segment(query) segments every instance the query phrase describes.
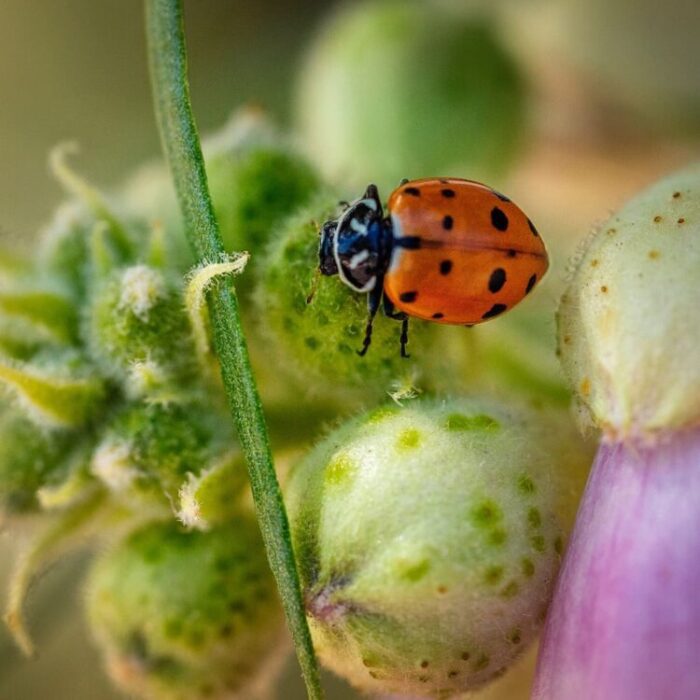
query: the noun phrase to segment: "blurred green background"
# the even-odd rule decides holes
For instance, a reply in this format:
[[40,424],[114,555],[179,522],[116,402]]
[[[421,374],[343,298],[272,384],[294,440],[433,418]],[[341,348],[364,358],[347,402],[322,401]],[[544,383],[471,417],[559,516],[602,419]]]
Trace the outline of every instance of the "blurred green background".
[[[554,276],[564,278],[564,257],[588,231],[633,192],[667,172],[700,156],[700,49],[698,0],[596,0],[504,0],[489,4],[502,34],[527,76],[530,93],[528,113],[533,128],[515,167],[497,184],[525,206],[561,256]],[[34,2],[3,0],[0,4],[0,228],[4,245],[29,250],[37,230],[63,196],[59,188],[47,174],[46,154],[57,142],[75,138],[81,145],[77,168],[103,187],[116,186],[134,166],[160,153],[151,107],[140,0],[70,0]],[[251,102],[262,106],[283,125],[292,125],[294,88],[305,48],[333,3],[321,0],[191,0],[185,3],[193,101],[202,133],[220,126],[236,106]],[[30,620],[40,652],[39,660],[24,661],[0,626],[0,700],[32,700],[50,696],[54,700],[104,699],[117,697],[100,671],[97,653],[88,642],[79,608],[79,577],[84,560],[63,561],[42,580],[30,600]],[[525,698],[533,655],[484,697]],[[22,531],[0,534],[0,578],[22,540]],[[278,698],[304,697],[292,662],[278,690]],[[331,700],[357,696],[335,680],[327,685]],[[435,5],[471,6],[477,3],[437,0]]]

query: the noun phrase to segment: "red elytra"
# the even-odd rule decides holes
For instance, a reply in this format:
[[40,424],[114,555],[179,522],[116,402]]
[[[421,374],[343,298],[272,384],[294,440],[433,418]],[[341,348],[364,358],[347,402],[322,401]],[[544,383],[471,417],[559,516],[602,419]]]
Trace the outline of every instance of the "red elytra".
[[[492,189],[479,183],[453,178],[431,178],[407,182],[390,194],[388,209],[395,243],[394,252],[384,279],[384,291],[398,309],[418,318],[448,324],[477,324],[501,314],[521,301],[542,278],[548,267],[548,257],[544,244],[533,224],[517,205]],[[418,249],[406,249],[399,244],[404,236],[421,238]]]

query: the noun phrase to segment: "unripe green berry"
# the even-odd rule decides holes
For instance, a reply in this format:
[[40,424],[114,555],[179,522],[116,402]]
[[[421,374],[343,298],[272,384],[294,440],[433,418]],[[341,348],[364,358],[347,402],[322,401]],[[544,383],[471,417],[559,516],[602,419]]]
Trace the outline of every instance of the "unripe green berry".
[[283,633],[282,615],[256,523],[250,516],[240,515],[226,525],[208,532],[186,531],[174,523],[151,524],[139,529],[98,559],[89,575],[86,592],[86,602],[90,626],[103,653],[109,674],[116,684],[131,695],[152,700],[196,700],[200,698],[253,697],[248,691],[267,663],[277,657]]
[[700,306],[700,286],[697,281],[700,268],[700,165],[694,165],[659,182],[635,197],[605,223],[587,245],[559,308],[559,345],[563,367],[591,421],[611,435],[623,438],[643,437],[699,424],[700,418],[700,326],[695,322]]
[[451,12],[438,4],[401,0],[384,0],[346,5],[331,18],[313,46],[305,64],[298,96],[301,127],[309,148],[326,174],[362,188],[370,181],[380,185],[380,191],[387,191],[404,178],[464,174],[486,180],[503,172],[512,160],[524,126],[524,90],[520,71],[500,43],[490,22],[486,17]]
[[145,265],[136,265],[114,272],[97,290],[91,302],[85,326],[86,341],[93,356],[108,374],[121,378],[128,374],[135,363],[149,362],[161,367],[168,373],[187,377],[193,371],[194,355],[181,290],[161,272]]
[[555,473],[566,466],[547,433],[554,429],[545,414],[480,399],[411,402],[406,408],[384,406],[347,424],[323,440],[292,473],[288,484],[287,501],[310,625],[320,659],[363,691],[438,698],[477,688],[503,672],[535,636],[550,597],[562,547],[563,530],[559,515],[566,489]]
[[61,479],[65,472],[67,454],[76,436],[59,431],[50,431],[36,425],[13,409],[5,408],[0,416],[0,514],[21,512],[36,509],[38,505],[36,495],[38,490]]
[[375,320],[371,346],[365,357],[358,357],[357,350],[361,349],[367,320],[367,296],[350,290],[338,277],[321,277],[312,303],[306,303],[318,269],[319,222],[331,217],[337,209],[337,201],[332,195],[324,194],[285,223],[259,265],[260,284],[257,292],[258,314],[262,330],[267,333],[281,356],[280,366],[302,377],[307,385],[315,380],[324,386],[324,391],[346,387],[362,387],[367,390],[383,393],[392,379],[399,379],[419,371],[421,359],[429,355],[428,341],[431,325],[418,321],[410,327],[409,360],[400,357],[401,323],[383,316],[380,310]]

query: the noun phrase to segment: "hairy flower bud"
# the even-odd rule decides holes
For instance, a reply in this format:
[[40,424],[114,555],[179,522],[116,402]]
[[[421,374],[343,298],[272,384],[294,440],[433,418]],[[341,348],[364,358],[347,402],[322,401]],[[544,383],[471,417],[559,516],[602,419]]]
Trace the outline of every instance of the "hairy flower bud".
[[696,425],[700,419],[700,325],[693,322],[700,308],[700,284],[696,283],[700,262],[700,165],[695,165],[660,181],[633,199],[603,225],[585,249],[559,308],[559,343],[563,368],[591,420],[611,436],[637,438]]
[[310,625],[321,661],[364,691],[380,693],[396,692],[419,697],[444,697],[481,686],[502,673],[536,635],[550,596],[563,544],[562,503],[568,488],[563,485],[572,464],[563,462],[561,447],[548,432],[557,430],[541,412],[515,409],[482,399],[411,402],[407,408],[384,406],[345,425],[322,441],[291,474],[287,494],[293,537],[300,568]]
[[[200,476],[201,472],[230,454],[232,441],[228,421],[220,420],[218,425],[213,412],[196,403],[175,403],[170,405],[152,404],[133,404],[121,412],[103,431],[102,440],[96,449],[92,459],[91,470],[115,495],[131,500],[135,495],[172,505],[176,510],[180,493],[191,478]],[[233,486],[237,479],[232,475],[223,483],[227,486]],[[234,500],[234,491],[227,494],[229,500]],[[243,479],[238,478],[237,483],[239,489],[243,484]],[[223,461],[233,470],[228,458]]]
[[282,615],[256,523],[250,516],[240,515],[226,525],[207,532],[186,531],[173,522],[150,524],[136,531],[98,559],[89,576],[86,591],[86,604],[91,628],[102,650],[109,674],[118,686],[135,697],[169,700],[188,700],[226,698],[237,692],[239,697],[255,697],[252,689],[268,663],[278,662],[283,631]]
[[87,342],[92,354],[107,373],[117,377],[128,375],[134,363],[145,362],[155,363],[170,373],[187,377],[191,373],[194,357],[181,290],[160,271],[145,265],[137,265],[116,271],[102,285],[92,299],[85,328]]
[[5,407],[0,416],[0,514],[19,512],[35,509],[38,505],[36,492],[60,478],[65,473],[66,456],[76,436],[60,431],[51,431],[38,426],[14,410]]

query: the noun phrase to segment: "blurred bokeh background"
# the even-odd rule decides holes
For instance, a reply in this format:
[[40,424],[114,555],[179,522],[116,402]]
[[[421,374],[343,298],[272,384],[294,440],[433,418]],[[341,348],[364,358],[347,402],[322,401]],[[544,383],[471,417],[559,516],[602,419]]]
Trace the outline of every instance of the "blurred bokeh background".
[[[490,183],[507,192],[529,212],[555,253],[554,287],[566,277],[564,261],[584,236],[637,189],[700,155],[700,4],[693,0],[517,0],[483,3],[437,0],[421,4],[437,13],[447,10],[488,29],[458,38],[454,54],[466,63],[447,67],[454,74],[464,70],[464,94],[445,104],[423,102],[435,78],[419,60],[409,66],[416,80],[408,83],[379,40],[366,49],[372,31],[358,27],[355,47],[327,31],[309,57],[310,48],[334,6],[324,0],[193,0],[185,3],[193,100],[202,133],[220,126],[235,107],[250,103],[261,106],[281,125],[296,131],[299,144],[313,157],[334,151],[328,174],[347,183],[394,176],[391,148],[403,149],[399,167],[415,142],[418,163],[443,164],[450,172],[411,171],[407,176],[460,175],[469,178],[492,177]],[[47,173],[46,154],[59,140],[77,140],[81,147],[79,169],[105,188],[116,187],[136,165],[160,154],[151,107],[140,0],[72,0],[33,2],[1,0],[0,9],[0,229],[4,246],[29,251],[38,229],[64,195]],[[4,629],[0,627],[0,700],[117,698],[102,674],[79,611],[79,578],[84,559],[62,562],[40,582],[30,602],[30,617],[40,652],[38,660],[26,661],[15,649]],[[386,171],[378,174],[359,152],[355,170],[343,163],[358,143],[341,132],[348,110],[333,111],[334,86],[360,96],[360,87],[372,78],[373,58],[378,79],[358,100],[371,145],[374,117],[390,128],[392,104],[421,115],[404,133],[397,124],[395,142],[377,131]],[[443,154],[454,152],[454,135],[434,131],[444,120],[465,119],[466,138],[478,142],[497,141],[506,161],[495,164],[494,150],[473,160],[473,169],[458,171],[460,162]],[[533,654],[484,697],[526,698]],[[22,530],[0,535],[0,579],[22,538]],[[292,663],[278,690],[280,698],[304,697]],[[400,44],[407,28],[389,24],[375,31]],[[355,693],[334,680],[328,685],[331,699],[356,697]],[[519,78],[512,78],[509,68],[494,67],[502,48],[516,67]],[[421,46],[439,45],[439,26],[429,25]],[[500,80],[514,79],[516,96],[498,94]],[[346,76],[340,68],[354,50],[357,60]],[[328,95],[329,110],[316,109]]]

